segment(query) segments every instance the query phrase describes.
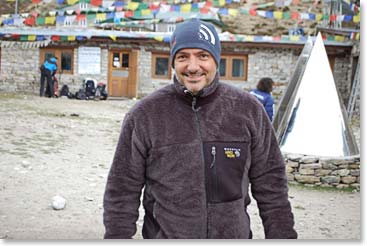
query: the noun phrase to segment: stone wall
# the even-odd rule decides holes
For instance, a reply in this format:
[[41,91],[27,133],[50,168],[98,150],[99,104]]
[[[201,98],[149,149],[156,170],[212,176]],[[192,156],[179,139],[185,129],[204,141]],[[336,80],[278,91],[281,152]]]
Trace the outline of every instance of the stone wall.
[[20,91],[27,92],[34,92],[39,93],[39,48],[23,48],[22,43],[20,42],[14,42],[13,47],[5,48],[1,48],[0,80],[0,90],[10,92]]
[[289,181],[304,184],[311,186],[346,188],[351,187],[360,190],[360,156],[355,156],[335,158],[336,157],[331,158],[323,157],[288,154],[284,154],[287,176]]

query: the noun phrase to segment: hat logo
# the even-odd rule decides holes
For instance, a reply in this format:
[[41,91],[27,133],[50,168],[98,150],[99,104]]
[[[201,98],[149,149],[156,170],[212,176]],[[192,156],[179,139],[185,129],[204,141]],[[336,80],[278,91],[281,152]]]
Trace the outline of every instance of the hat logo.
[[214,45],[215,45],[215,38],[213,33],[208,27],[203,24],[200,25],[199,33],[199,37],[202,39],[204,39],[208,41]]

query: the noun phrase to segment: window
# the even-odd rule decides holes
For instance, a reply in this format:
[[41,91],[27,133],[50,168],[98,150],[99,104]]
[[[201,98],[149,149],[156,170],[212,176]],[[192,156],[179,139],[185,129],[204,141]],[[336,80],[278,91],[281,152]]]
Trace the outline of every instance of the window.
[[220,64],[219,65],[219,69],[220,75],[222,79],[233,80],[247,80],[247,63],[248,59],[247,55],[243,56],[236,56],[224,55],[226,56],[221,56]]
[[59,74],[61,72],[65,74],[73,74],[73,61],[74,49],[70,48],[46,48],[40,50],[40,64],[44,64],[42,63],[48,58],[52,56],[54,56],[58,58],[57,62],[58,70]]
[[176,27],[176,25],[174,24],[168,24],[167,27],[167,32],[174,32]]
[[170,57],[169,54],[154,54],[153,52],[152,57],[152,77],[154,78],[171,79]]

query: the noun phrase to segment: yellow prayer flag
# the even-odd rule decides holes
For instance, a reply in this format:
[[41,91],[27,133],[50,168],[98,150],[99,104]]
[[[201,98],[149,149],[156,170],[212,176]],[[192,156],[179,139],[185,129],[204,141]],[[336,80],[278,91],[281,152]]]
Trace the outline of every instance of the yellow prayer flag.
[[283,12],[281,11],[274,11],[273,14],[274,18],[277,19],[282,19],[283,17]]
[[77,36],[67,36],[67,40],[70,41],[75,41],[76,37]]
[[226,2],[225,0],[219,0],[219,6],[224,6]]
[[360,40],[360,33],[357,33],[355,38],[357,39],[355,40]]
[[160,42],[163,42],[163,36],[155,36],[154,39]]
[[181,12],[183,13],[187,13],[191,11],[191,4],[184,4],[182,5],[181,6]]
[[101,21],[106,20],[106,13],[97,13],[96,15],[96,19]]
[[290,41],[299,41],[300,37],[298,36],[293,35],[291,36],[290,37]]
[[139,3],[137,2],[129,2],[127,6],[127,9],[131,10],[135,10],[139,7]]
[[28,35],[28,41],[35,41],[36,39],[36,35]]
[[50,17],[45,17],[45,24],[51,24],[51,25],[55,23],[56,19],[56,17],[54,16],[48,16]]
[[335,41],[342,42],[344,42],[344,38],[345,40],[344,36],[338,35],[335,36]]
[[315,16],[316,21],[318,21],[322,20],[323,16],[323,14],[316,14],[316,18]]
[[67,4],[69,5],[73,5],[77,3],[79,0],[67,0]]
[[109,35],[110,38],[114,41],[116,41],[116,36],[112,35]]
[[151,13],[151,10],[149,9],[143,9],[142,8],[141,13],[143,16],[148,15],[152,14]]
[[245,35],[244,39],[246,40],[244,41],[253,41],[254,39],[254,37],[252,36]]
[[234,16],[234,17],[238,15],[239,10],[237,9],[230,8],[229,10],[228,8],[228,12],[230,16]]
[[355,23],[359,23],[360,21],[360,14],[353,16],[353,22]]

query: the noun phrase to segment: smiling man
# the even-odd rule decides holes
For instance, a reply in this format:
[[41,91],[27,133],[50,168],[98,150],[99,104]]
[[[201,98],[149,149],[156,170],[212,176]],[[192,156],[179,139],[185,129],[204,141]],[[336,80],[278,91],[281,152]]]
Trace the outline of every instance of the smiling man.
[[144,187],[143,203],[145,214],[142,234],[144,238],[153,239],[165,238],[210,239],[252,239],[250,219],[246,209],[250,202],[249,194],[250,184],[252,196],[256,199],[263,224],[266,238],[296,239],[298,235],[294,229],[294,221],[288,197],[288,189],[284,162],[271,124],[262,105],[250,94],[220,82],[217,70],[220,59],[221,48],[219,38],[214,26],[196,19],[192,19],[178,25],[171,38],[171,48],[172,66],[175,71],[173,83],[149,95],[136,104],[125,116],[115,154],[108,178],[104,198],[104,212],[105,238],[132,238],[136,232],[136,223],[138,219],[141,193]]

